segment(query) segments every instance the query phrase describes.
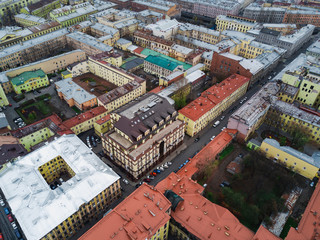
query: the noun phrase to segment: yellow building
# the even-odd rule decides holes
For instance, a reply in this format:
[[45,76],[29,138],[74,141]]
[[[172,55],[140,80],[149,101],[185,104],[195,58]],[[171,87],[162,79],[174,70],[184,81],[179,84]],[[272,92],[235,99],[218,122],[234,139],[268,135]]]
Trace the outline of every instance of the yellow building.
[[246,93],[249,82],[248,78],[238,75],[233,75],[220,83],[213,86],[207,90],[202,93],[201,96],[180,110],[179,109],[179,114],[178,119],[185,122],[186,128],[185,126],[186,133],[190,136],[194,136],[214,120],[218,116],[236,101]]
[[63,122],[63,125],[74,132],[77,135],[90,129],[94,128],[94,123],[99,120],[107,116],[107,112],[105,108],[103,106],[99,106],[95,108],[94,108],[74,117]]
[[311,139],[309,140],[319,143],[320,137],[320,117],[314,114],[309,113],[299,108],[292,104],[278,100],[273,102],[272,102],[271,106],[269,110],[265,119],[265,122],[270,125],[280,129],[286,132],[294,131],[297,127],[302,129],[306,135]]
[[61,71],[61,76],[63,79],[72,78],[72,72],[71,72],[67,70],[66,70],[62,72]]
[[30,71],[24,72],[14,77],[10,78],[10,81],[13,87],[13,90],[18,94],[22,93],[23,92],[27,92],[49,85],[49,80],[47,76],[44,72],[43,70],[39,69],[40,70]]
[[126,51],[128,47],[132,45],[132,42],[123,38],[121,38],[115,43],[115,47],[116,47],[122,50]]
[[39,17],[27,14],[22,13],[14,16],[16,23],[20,25],[21,26],[26,27],[35,26],[33,25],[38,25],[42,24],[46,22],[46,19]]
[[218,15],[216,18],[216,29],[221,32],[225,30],[232,30],[241,32],[245,32],[244,33],[256,26],[257,24],[255,20],[245,18],[236,16],[232,16]]
[[288,72],[284,73],[281,80],[282,80],[282,82],[295,87],[299,87],[299,85],[301,81],[299,78],[300,78],[300,75],[298,73],[294,72]]
[[[121,195],[119,176],[109,167],[105,164],[74,134],[62,136],[16,160],[17,164],[6,165],[6,171],[0,172],[0,185],[14,215],[24,235],[28,239],[68,239],[83,227],[85,223],[97,217],[102,213],[104,213],[111,203]],[[19,199],[19,204],[13,204]],[[32,194],[30,194],[30,189],[33,189]],[[12,192],[10,189],[16,189]],[[15,179],[18,181],[11,181]]]
[[318,177],[318,172],[320,167],[319,162],[319,156],[320,156],[319,152],[314,153],[313,156],[309,156],[294,149],[290,147],[285,146],[281,146],[276,140],[267,138],[261,143],[260,151],[264,152],[267,157],[280,163],[285,166],[289,169],[300,174],[301,175],[312,180],[314,177]]
[[279,92],[278,91],[277,95],[279,99],[279,100],[290,103],[294,103],[293,102],[296,98],[299,91],[299,88],[293,86],[288,84],[282,83]]
[[[94,74],[118,86],[121,86],[130,82],[134,80],[135,78],[134,76],[120,69],[114,67],[109,64],[103,63],[108,61],[108,60],[106,60],[105,62],[104,57],[100,57],[99,53],[96,57],[90,56],[88,60],[89,71]],[[116,67],[120,62],[120,59],[122,62],[122,58],[114,58],[116,59],[110,59],[109,61],[115,60],[114,61]]]
[[11,14],[12,15],[19,13],[19,10],[22,8],[34,3],[38,2],[40,0],[31,0],[27,1],[21,0],[17,1],[9,0],[5,0],[0,3],[0,16],[7,16]]
[[112,128],[112,124],[111,122],[110,115],[106,115],[108,116],[102,118],[98,120],[94,123],[94,129],[97,136],[101,136]]
[[9,105],[9,102],[3,89],[0,83],[0,107]]

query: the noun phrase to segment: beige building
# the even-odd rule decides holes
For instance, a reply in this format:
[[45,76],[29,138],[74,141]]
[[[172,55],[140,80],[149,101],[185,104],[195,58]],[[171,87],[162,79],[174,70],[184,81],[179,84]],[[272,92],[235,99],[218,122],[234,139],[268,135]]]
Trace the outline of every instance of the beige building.
[[175,62],[160,56],[156,56],[150,55],[144,60],[144,71],[155,75],[159,77],[165,77],[171,74],[176,71],[183,71],[183,66]]
[[13,91],[12,86],[9,81],[8,77],[14,77],[22,73],[27,71],[31,71],[35,69],[42,69],[46,74],[53,73],[60,70],[64,69],[71,64],[75,63],[73,62],[83,61],[86,59],[86,55],[84,51],[80,50],[75,50],[70,52],[53,57],[42,60],[32,63],[16,68],[0,73],[0,82],[5,92],[7,93]]
[[68,46],[73,48],[74,49],[81,49],[87,53],[87,55],[93,55],[104,52],[108,52],[112,50],[112,47],[101,42],[96,39],[96,38],[82,32],[75,32],[67,35],[67,40]]
[[120,34],[119,30],[116,29],[109,26],[104,25],[100,23],[96,23],[90,27],[91,34],[97,38],[99,38],[100,41],[110,46],[114,46],[115,42],[120,39]]
[[106,154],[117,164],[127,171],[134,179],[138,179],[172,152],[183,143],[184,133],[184,123],[177,119],[177,111],[171,106],[167,100],[155,94],[146,94],[138,100],[124,106],[111,114],[111,118],[114,128],[102,137],[103,149]]

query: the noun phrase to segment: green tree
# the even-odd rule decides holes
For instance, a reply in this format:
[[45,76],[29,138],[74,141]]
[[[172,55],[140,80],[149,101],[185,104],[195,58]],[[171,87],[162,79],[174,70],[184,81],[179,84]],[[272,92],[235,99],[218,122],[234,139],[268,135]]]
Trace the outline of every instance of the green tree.
[[291,126],[290,131],[289,129],[292,139],[292,147],[296,149],[301,150],[306,143],[309,142],[310,138],[309,137],[308,130],[302,126],[299,126],[295,124],[296,125]]

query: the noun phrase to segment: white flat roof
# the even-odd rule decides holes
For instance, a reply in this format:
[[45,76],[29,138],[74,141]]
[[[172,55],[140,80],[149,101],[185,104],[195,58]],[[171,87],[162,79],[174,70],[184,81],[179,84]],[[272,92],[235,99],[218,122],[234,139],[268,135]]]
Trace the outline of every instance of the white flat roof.
[[[78,210],[81,205],[88,202],[119,179],[120,177],[110,168],[105,164],[75,135],[70,135],[64,135],[57,139],[38,149],[19,159],[13,163],[9,163],[6,168],[0,173],[0,186],[9,204],[25,235],[28,240],[39,240],[54,228]],[[72,169],[76,175],[54,190],[52,190],[40,173],[37,168],[60,155],[64,160]]]
[[95,95],[91,94],[84,90],[84,89],[74,82],[73,82],[71,78],[66,78],[68,79],[64,79],[55,83],[55,85],[59,87],[60,88],[56,90],[59,92],[62,92],[65,97],[67,100],[72,99],[77,102],[77,103],[82,104],[88,101],[96,98]]

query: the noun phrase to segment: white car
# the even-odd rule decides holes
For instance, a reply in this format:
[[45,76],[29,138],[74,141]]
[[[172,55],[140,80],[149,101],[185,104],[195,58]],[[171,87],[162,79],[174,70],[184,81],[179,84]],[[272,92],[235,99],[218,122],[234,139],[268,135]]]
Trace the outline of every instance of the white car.
[[0,199],[0,204],[2,207],[6,205],[5,204],[3,200],[4,199]]
[[216,136],[213,136],[209,139],[212,141]]
[[172,165],[172,162],[168,161],[170,162],[167,162],[168,167],[169,166]]
[[224,127],[220,130],[222,131],[227,128],[225,127]]
[[166,164],[165,164],[163,165],[162,166],[162,167],[167,169],[168,168],[170,167]]
[[128,180],[124,179],[123,178],[123,182],[126,184],[129,184]]
[[13,223],[12,221],[11,226],[12,224],[13,229],[17,229],[17,226],[14,221]]
[[226,116],[221,116],[221,122],[225,117]]

